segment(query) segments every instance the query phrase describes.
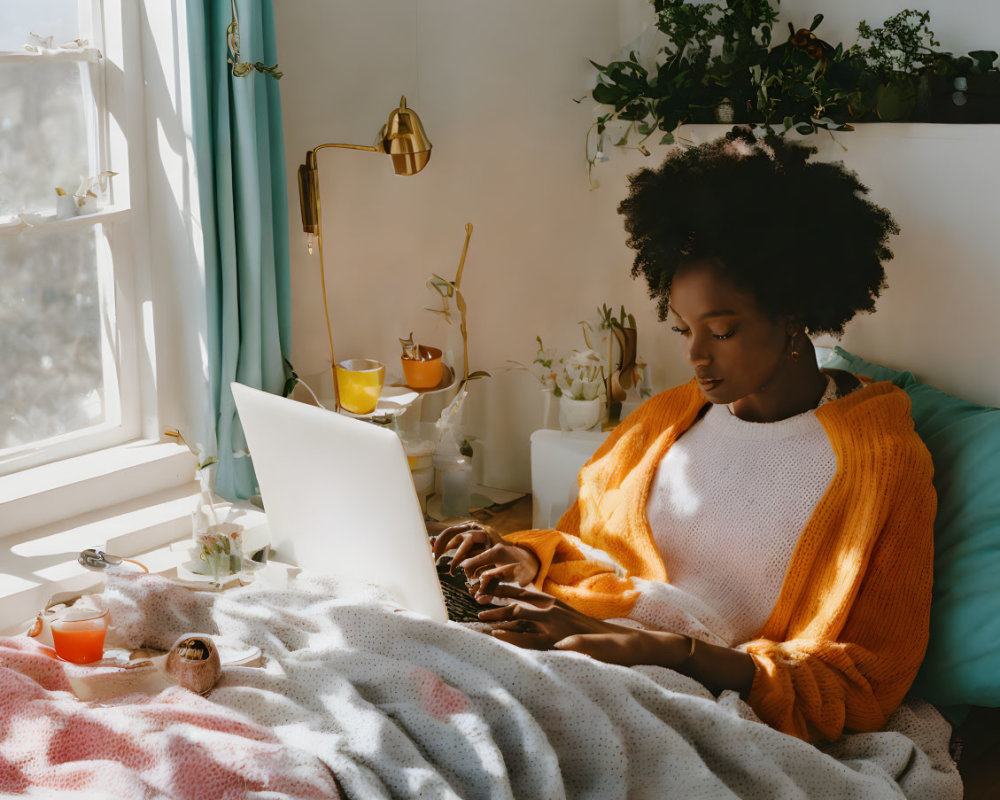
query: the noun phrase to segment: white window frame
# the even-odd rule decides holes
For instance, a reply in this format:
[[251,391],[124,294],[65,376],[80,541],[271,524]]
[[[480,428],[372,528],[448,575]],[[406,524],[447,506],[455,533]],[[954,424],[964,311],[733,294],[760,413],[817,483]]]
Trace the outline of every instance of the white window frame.
[[[184,6],[155,0],[102,0],[92,34],[107,62],[105,87],[109,124],[105,137],[110,168],[116,170],[111,204],[93,217],[46,223],[66,229],[96,221],[112,229],[116,248],[125,254],[130,267],[115,275],[113,294],[101,300],[113,305],[118,333],[116,369],[134,376],[121,384],[123,406],[135,410],[112,437],[88,441],[89,451],[52,460],[0,476],[0,631],[10,630],[60,592],[85,590],[95,584],[95,575],[76,565],[76,552],[105,544],[119,555],[132,556],[162,552],[166,543],[190,536],[190,516],[200,489],[194,478],[194,458],[183,445],[161,440],[162,425],[187,426],[205,410],[207,378],[203,328],[192,329],[192,318],[181,313],[182,307],[205,301],[190,287],[203,283],[204,258],[196,171],[191,143],[191,94],[186,51],[187,32]],[[121,20],[121,25],[103,25],[103,19]],[[166,564],[162,555],[147,562]]]
[[[81,51],[30,53],[0,53],[0,62],[36,63],[75,62],[83,65],[84,110],[87,122],[91,174],[107,169],[116,172],[108,191],[110,204],[91,214],[63,220],[49,220],[33,227],[17,218],[0,221],[0,235],[42,237],[89,229],[95,234],[101,328],[104,400],[109,416],[100,424],[6,450],[0,466],[0,476],[15,473],[38,465],[120,444],[139,435],[141,418],[136,324],[139,310],[136,294],[137,265],[146,260],[134,245],[136,229],[143,229],[144,204],[129,182],[134,172],[145,172],[144,155],[135,145],[142,145],[141,120],[128,105],[129,83],[141,83],[141,72],[133,77],[141,59],[137,47],[127,52],[130,42],[138,43],[136,5],[118,0],[80,0],[80,17],[89,17],[78,34],[90,44]],[[130,147],[129,131],[134,141]]]

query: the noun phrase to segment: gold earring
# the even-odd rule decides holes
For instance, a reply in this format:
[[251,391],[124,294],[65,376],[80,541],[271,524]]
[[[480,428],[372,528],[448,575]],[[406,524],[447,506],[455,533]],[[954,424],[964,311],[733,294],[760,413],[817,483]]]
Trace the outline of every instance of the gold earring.
[[791,359],[793,362],[797,362],[799,358],[799,354],[796,343],[798,338],[798,332],[795,332],[792,336],[792,350],[790,354]]

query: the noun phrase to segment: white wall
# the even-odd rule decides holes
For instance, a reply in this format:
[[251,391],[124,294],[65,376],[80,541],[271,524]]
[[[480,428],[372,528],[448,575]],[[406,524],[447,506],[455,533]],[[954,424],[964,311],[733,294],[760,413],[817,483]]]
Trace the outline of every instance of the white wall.
[[[541,401],[528,375],[503,369],[507,359],[531,361],[536,333],[562,350],[582,345],[576,324],[602,303],[627,306],[638,318],[641,352],[651,364],[657,389],[685,380],[690,374],[667,327],[658,323],[642,284],[628,277],[632,258],[615,207],[625,193],[624,176],[642,165],[659,163],[662,147],[647,160],[635,152],[617,152],[596,171],[602,188],[588,188],[583,138],[598,109],[590,99],[575,103],[594,83],[589,58],[604,61],[640,37],[651,15],[644,0],[277,0],[275,4],[292,223],[294,365],[302,376],[320,372],[329,364],[316,257],[308,257],[298,221],[296,171],[307,149],[323,142],[370,143],[401,93],[420,114],[435,149],[429,165],[418,177],[396,178],[384,156],[339,150],[322,150],[320,165],[328,271],[337,357],[372,356],[397,364],[399,336],[413,330],[420,342],[442,343],[449,331],[423,308],[434,300],[423,284],[432,271],[453,278],[467,222],[475,224],[463,285],[471,310],[470,341],[472,367],[492,370],[495,378],[474,385],[469,430],[481,438],[488,481],[497,485],[527,487],[527,436],[540,422]],[[823,158],[842,159],[871,186],[873,200],[889,207],[902,226],[879,314],[853,322],[842,344],[871,358],[911,369],[930,382],[976,401],[1000,404],[1000,379],[991,368],[1000,325],[991,308],[1000,287],[996,198],[1000,175],[1000,126],[872,125],[854,133],[815,139]],[[959,51],[1000,45],[1000,17],[1000,7],[990,1],[927,3],[945,49]],[[877,23],[899,9],[891,2],[785,0],[781,13],[803,25],[826,6],[821,35],[850,43],[859,17]],[[725,129],[707,126],[689,132],[700,141]]]

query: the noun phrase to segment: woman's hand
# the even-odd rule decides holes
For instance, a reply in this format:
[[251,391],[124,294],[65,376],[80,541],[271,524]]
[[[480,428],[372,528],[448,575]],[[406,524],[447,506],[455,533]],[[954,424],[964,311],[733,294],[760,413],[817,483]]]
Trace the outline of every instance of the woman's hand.
[[673,668],[684,662],[690,650],[690,639],[685,636],[665,632],[637,630],[593,618],[576,610],[548,594],[501,584],[492,595],[517,601],[511,604],[479,613],[480,621],[497,623],[490,634],[504,641],[526,648],[572,650],[586,654],[600,661],[628,666],[650,664]]
[[449,550],[457,546],[457,550],[452,558],[451,567],[462,566],[468,578],[478,580],[480,589],[476,597],[483,596],[488,588],[500,581],[514,582],[521,586],[529,585],[536,577],[541,566],[535,554],[526,548],[506,542],[495,529],[477,522],[467,522],[444,529],[434,541],[433,552],[436,560]]

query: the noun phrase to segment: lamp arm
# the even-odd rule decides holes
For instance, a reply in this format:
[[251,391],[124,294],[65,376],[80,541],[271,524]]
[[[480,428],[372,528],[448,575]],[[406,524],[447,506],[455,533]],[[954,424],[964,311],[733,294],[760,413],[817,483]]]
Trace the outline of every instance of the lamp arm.
[[[372,152],[380,152],[379,148],[372,146],[356,145],[336,143],[325,143],[307,151],[305,161],[299,168],[299,189],[303,231],[311,236],[320,236],[320,230],[321,226],[317,152],[325,148],[340,148]],[[312,252],[311,238],[308,251]]]
[[380,148],[373,146],[356,145],[337,143],[326,143],[313,148],[313,152],[326,148],[341,148],[374,152],[383,152]]

